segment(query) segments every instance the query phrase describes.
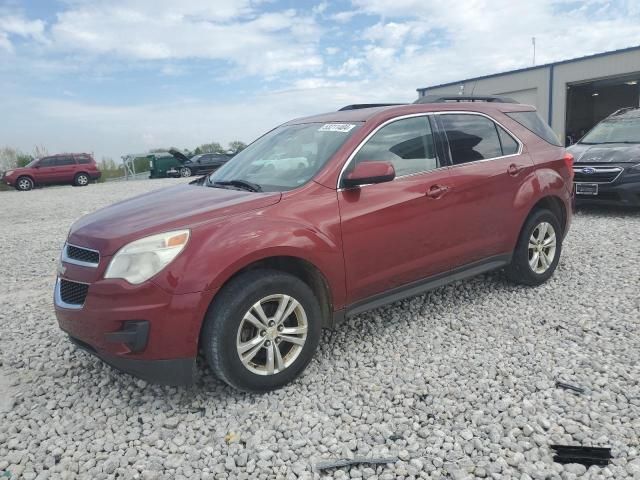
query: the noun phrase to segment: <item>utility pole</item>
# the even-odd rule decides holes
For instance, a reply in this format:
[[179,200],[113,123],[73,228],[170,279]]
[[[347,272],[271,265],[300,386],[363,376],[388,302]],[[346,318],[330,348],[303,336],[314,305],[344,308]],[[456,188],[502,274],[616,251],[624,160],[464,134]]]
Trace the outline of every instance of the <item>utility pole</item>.
[[535,66],[536,62],[536,40],[535,36],[533,37],[532,37],[533,55],[533,66]]

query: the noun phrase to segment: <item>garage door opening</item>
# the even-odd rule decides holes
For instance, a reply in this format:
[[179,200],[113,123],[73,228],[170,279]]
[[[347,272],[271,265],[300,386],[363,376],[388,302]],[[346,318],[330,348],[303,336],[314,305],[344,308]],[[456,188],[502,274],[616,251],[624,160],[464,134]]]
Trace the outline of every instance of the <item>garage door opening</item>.
[[632,75],[578,84],[571,84],[567,86],[566,129],[566,144],[569,145],[577,141],[600,121],[621,108],[640,106],[640,72]]

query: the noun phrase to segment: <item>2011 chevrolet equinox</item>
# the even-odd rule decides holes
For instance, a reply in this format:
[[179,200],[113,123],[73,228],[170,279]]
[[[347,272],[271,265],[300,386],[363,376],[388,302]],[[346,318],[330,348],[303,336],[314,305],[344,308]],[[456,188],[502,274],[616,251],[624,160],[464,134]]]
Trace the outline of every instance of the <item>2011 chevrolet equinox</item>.
[[324,327],[332,327],[345,317],[467,277],[505,266],[510,279],[528,285],[542,284],[555,272],[572,215],[572,160],[532,107],[491,98],[470,102],[424,99],[413,104],[372,107],[351,106],[336,112],[290,121],[266,133],[213,174],[191,184],[160,190],[115,204],[79,219],[72,227],[61,255],[54,296],[57,320],[71,340],[113,366],[153,382],[177,385],[193,381],[197,352],[202,351],[215,375],[234,387],[251,392],[279,388],[299,375],[311,360]]

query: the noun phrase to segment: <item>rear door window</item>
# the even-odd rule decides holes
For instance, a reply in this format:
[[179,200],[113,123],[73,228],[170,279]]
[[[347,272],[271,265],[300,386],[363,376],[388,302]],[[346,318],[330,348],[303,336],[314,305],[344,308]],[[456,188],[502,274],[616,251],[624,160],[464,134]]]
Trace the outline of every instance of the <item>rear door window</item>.
[[455,165],[503,156],[502,149],[495,122],[481,115],[467,114],[441,114],[439,119],[448,139],[452,162]]
[[73,157],[69,157],[65,156],[66,157],[55,157],[53,165],[57,166],[61,166],[74,165],[75,161]]
[[496,124],[502,149],[503,155],[513,155],[518,153],[519,146],[515,139],[507,132],[503,128]]

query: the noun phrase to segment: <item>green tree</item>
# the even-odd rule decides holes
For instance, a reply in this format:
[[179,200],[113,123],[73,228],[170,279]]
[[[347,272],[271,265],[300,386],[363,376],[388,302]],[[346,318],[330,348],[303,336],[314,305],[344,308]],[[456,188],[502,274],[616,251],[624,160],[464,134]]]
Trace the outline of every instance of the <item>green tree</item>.
[[118,178],[124,176],[124,170],[123,165],[116,163],[112,158],[108,157],[103,157],[98,163],[99,168],[102,173],[101,177],[98,181],[103,182],[112,178]]
[[229,151],[235,154],[238,153],[247,147],[247,145],[243,142],[238,140],[234,140],[229,143],[228,148]]
[[222,147],[220,143],[216,142],[210,142],[212,143],[203,144],[196,148],[196,154],[205,153],[226,153],[226,150]]
[[16,159],[16,166],[19,167],[23,167],[30,163],[34,158],[32,155],[21,152],[19,152]]

